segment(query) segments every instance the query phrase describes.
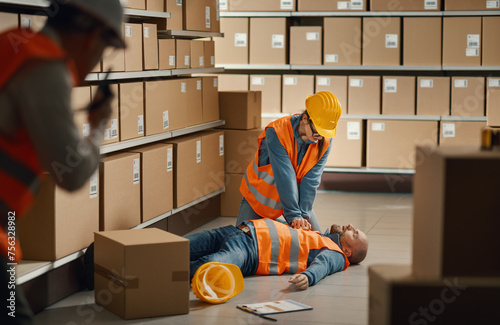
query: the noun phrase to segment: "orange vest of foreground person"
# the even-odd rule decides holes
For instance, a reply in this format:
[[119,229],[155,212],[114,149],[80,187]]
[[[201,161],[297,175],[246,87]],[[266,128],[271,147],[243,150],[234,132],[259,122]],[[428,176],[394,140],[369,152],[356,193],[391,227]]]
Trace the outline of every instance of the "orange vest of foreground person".
[[[24,215],[33,202],[36,193],[41,183],[43,169],[42,168],[32,142],[25,127],[21,127],[13,136],[0,135],[0,203],[3,207],[2,212],[6,209],[12,213],[0,216],[5,221],[9,216],[13,219],[14,214],[17,218]],[[75,85],[77,74],[73,62],[69,60],[65,51],[47,36],[32,31],[28,29],[14,29],[0,34],[0,93],[9,81],[26,63],[47,60],[65,60]],[[10,228],[8,222],[3,223],[7,225],[7,229],[0,228],[0,255],[4,256],[11,262],[21,261],[22,255],[18,242],[15,238],[15,227],[11,224]]]
[[350,264],[347,258],[339,246],[329,238],[322,235],[318,232],[294,229],[283,223],[267,219],[259,219],[250,221],[254,224],[256,235],[256,239],[258,246],[259,262],[256,274],[263,275],[273,275],[286,273],[293,274],[299,273],[306,270],[308,257],[310,250],[326,248],[340,253],[345,257],[344,271]]
[[281,203],[276,185],[272,168],[270,164],[259,167],[259,154],[262,141],[265,137],[267,128],[272,127],[276,132],[278,138],[281,144],[285,149],[290,159],[295,171],[297,184],[300,184],[303,178],[317,163],[327,150],[330,142],[329,138],[324,138],[324,147],[318,160],[318,154],[319,148],[318,143],[314,143],[310,144],[302,160],[301,164],[297,166],[297,159],[298,152],[297,143],[291,121],[291,116],[287,116],[270,123],[258,138],[258,144],[259,148],[256,152],[253,161],[248,165],[240,186],[240,192],[257,214],[263,217],[273,219],[280,217],[283,213],[283,207]]

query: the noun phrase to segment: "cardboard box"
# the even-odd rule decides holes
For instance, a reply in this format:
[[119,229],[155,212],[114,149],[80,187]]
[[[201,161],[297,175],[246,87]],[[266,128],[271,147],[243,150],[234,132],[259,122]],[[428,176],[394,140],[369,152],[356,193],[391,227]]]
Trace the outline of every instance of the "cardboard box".
[[95,303],[125,319],[130,319],[172,315],[189,313],[189,289],[190,285],[189,268],[189,240],[156,228],[141,229],[118,231],[108,231],[95,234],[94,262],[95,268]]
[[382,79],[383,90],[382,91],[382,114],[389,115],[415,115],[415,77],[411,76],[402,77],[400,76],[395,77],[393,76],[384,76]]
[[208,68],[215,67],[215,42],[213,41],[203,41],[204,45],[205,68]]
[[[426,281],[421,280],[411,273],[411,265],[374,265],[369,267],[368,273],[369,277],[369,325],[427,324],[431,318],[433,324],[443,325],[447,324],[498,323],[500,318],[496,312],[495,301],[500,298],[500,278],[462,278],[452,277],[444,279],[437,278]],[[474,313],[469,312],[474,309]]]
[[[104,131],[102,145],[110,144],[119,142],[120,127],[119,122],[119,89],[118,84],[111,84],[110,87],[111,90],[114,95],[114,97],[111,102],[111,107],[112,111]],[[98,86],[91,86],[91,94],[92,98],[95,98],[97,92]],[[84,136],[88,135],[87,131],[83,130]]]
[[224,38],[215,38],[215,64],[249,64],[249,18],[221,18],[221,30],[224,34]]
[[174,208],[178,208],[191,202],[203,196],[202,168],[203,164],[202,155],[202,140],[200,135],[192,135],[190,136],[175,138],[167,141],[174,145]]
[[122,72],[125,71],[125,49],[116,49],[111,47],[107,47],[104,51],[102,59],[102,71]]
[[243,174],[225,174],[225,192],[221,194],[221,216],[228,217],[237,217],[243,196],[239,190],[243,176]]
[[[500,238],[490,234],[500,226],[500,218],[498,218],[498,195],[500,151],[481,151],[478,145],[474,147],[454,146],[445,146],[437,148],[419,145],[417,153],[419,160],[414,178],[413,238],[426,238],[418,241],[418,245],[413,245],[413,274],[421,279],[448,277],[491,277],[500,275],[500,260],[489,258],[500,249]],[[460,249],[452,249],[463,243],[463,226],[469,222],[474,215],[472,227],[467,227],[467,235],[474,239],[476,245],[462,245]],[[485,263],[463,263],[464,259],[472,256]],[[485,247],[481,250],[474,249],[475,247]],[[467,175],[463,174],[467,169]]]
[[261,124],[262,126],[266,126],[270,124],[270,123],[275,121],[279,118],[272,117],[270,118],[266,117],[264,117],[260,120],[262,121]]
[[381,113],[381,91],[380,87],[381,78],[378,76],[349,76],[348,80],[349,84],[348,89],[348,114],[361,114],[376,115]]
[[481,129],[486,126],[486,122],[458,121],[460,122],[450,121],[440,121],[440,135],[439,142],[440,146],[452,145],[469,146],[474,146],[478,147],[481,143]]
[[326,65],[361,65],[361,17],[325,17],[324,19],[323,64]]
[[481,33],[481,17],[443,17],[443,51],[442,66],[477,66],[481,65]]
[[309,95],[314,94],[314,75],[283,75],[282,91],[283,95],[282,106],[282,113],[300,113],[305,110],[305,101]]
[[220,118],[219,102],[218,85],[218,77],[203,77],[202,80],[202,123],[205,123],[219,120]]
[[249,60],[249,64],[268,64],[283,65],[288,63],[287,53],[288,55],[288,27],[286,18],[250,18],[250,37]]
[[259,91],[229,91],[225,92],[219,92],[220,118],[225,121],[225,125],[220,127],[222,128],[247,130],[248,129],[261,128],[261,114],[262,110],[261,106],[262,100],[262,93]]
[[291,0],[261,0],[243,1],[239,1],[229,0],[229,11],[295,11],[296,8],[295,1]]
[[225,139],[224,130],[209,130],[201,133],[202,146],[201,150],[202,160],[202,182],[203,196],[214,192],[224,187],[224,179],[225,145],[224,147]]
[[220,28],[220,17],[219,0],[212,0],[211,3],[211,32],[216,33],[220,33],[221,29]]
[[191,40],[176,39],[176,67],[177,69],[190,68],[191,62]]
[[314,93],[322,91],[328,91],[335,95],[339,101],[341,105],[342,109],[342,113],[345,114],[348,112],[348,108],[347,101],[348,103],[347,88],[347,76],[334,76],[316,75],[315,89]]
[[366,166],[372,168],[385,168],[408,169],[413,169],[420,161],[416,160],[415,149],[416,145],[423,144],[432,146],[437,145],[438,139],[438,125],[437,121],[415,121],[383,120],[367,120],[367,141]]
[[159,70],[172,69],[176,68],[176,39],[158,39],[159,61]]
[[143,223],[172,210],[173,206],[173,146],[168,144],[157,143],[150,145],[131,149],[128,151],[139,153],[141,158],[141,222]]
[[20,28],[28,28],[35,32],[37,32],[41,31],[45,24],[47,20],[47,16],[41,15],[35,15],[19,14],[19,24]]
[[262,113],[281,113],[281,102],[282,86],[281,75],[250,75],[250,90],[255,91],[262,91]]
[[190,67],[193,68],[204,68],[205,64],[204,47],[204,41],[203,41],[194,40],[190,42],[191,48],[190,52],[191,60]]
[[125,2],[124,7],[127,8],[135,9],[146,10],[146,0],[129,0]]
[[143,26],[143,70],[157,70],[159,67],[159,52],[158,47],[157,28],[157,24],[148,24],[144,23]]
[[215,1],[211,0],[183,0],[183,30],[202,31],[206,31],[210,32],[212,27],[212,13],[215,9]]
[[125,40],[127,47],[125,50],[125,71],[142,71],[143,67],[143,51],[142,24],[134,24],[126,23],[124,29],[125,27]]
[[81,86],[72,88],[71,97],[71,105],[73,112],[73,120],[78,130],[79,135],[83,138],[90,134],[90,125],[88,119],[88,112],[84,109],[90,104],[91,100],[91,93],[90,86]]
[[235,174],[244,174],[247,167],[254,158],[258,148],[258,138],[264,129],[262,128],[256,128],[258,129],[244,130],[225,130],[225,169],[226,173]]
[[396,1],[392,0],[370,0],[370,10],[373,11],[441,11],[441,0],[400,0]]
[[446,116],[450,115],[450,77],[417,77],[417,102],[416,115],[429,115]]
[[151,11],[165,12],[165,0],[146,0],[146,10]]
[[483,40],[482,59],[482,66],[500,66],[500,46],[497,39],[500,39],[500,17],[489,17],[483,16],[482,33]]
[[368,0],[347,1],[345,0],[298,0],[297,11],[352,11],[367,11],[367,4]]
[[102,231],[127,229],[137,226],[141,221],[140,187],[141,173],[140,155],[137,153],[117,153],[105,157],[101,159],[99,171],[100,184],[99,209],[99,230]]
[[403,17],[403,40],[403,65],[410,66],[441,66],[442,46],[442,17]]
[[123,83],[119,84],[119,119],[120,141],[123,141],[144,136],[144,86],[143,82],[135,82],[133,83]]
[[219,91],[249,91],[249,75],[245,74],[218,74],[219,87]]
[[19,27],[19,16],[18,14],[10,13],[0,12],[0,32]]
[[451,116],[485,116],[485,87],[484,83],[485,81],[484,77],[451,77]]
[[363,120],[359,119],[340,119],[337,127],[336,136],[331,141],[331,150],[326,162],[325,166],[332,167],[363,167],[364,149],[364,133]]
[[492,1],[484,0],[486,1],[478,0],[473,1],[467,0],[455,0],[451,1],[445,1],[444,10],[448,11],[477,10],[500,10],[500,4],[496,1]]
[[321,65],[323,61],[322,60],[322,26],[292,26],[290,29],[290,64],[295,65]]
[[165,1],[166,12],[168,12],[171,14],[171,18],[167,20],[167,29],[170,30],[183,30],[183,1],[175,0],[165,0],[166,2]]
[[68,192],[57,186],[49,175],[45,178],[32,206],[25,216],[16,222],[16,231],[22,246],[24,260],[56,260],[87,247],[93,241],[93,233],[99,229],[99,183],[97,171],[90,178],[81,188],[73,192]]
[[401,49],[401,18],[399,17],[389,16],[391,17],[363,17],[363,39],[362,64],[366,66],[399,66],[401,62],[400,47]]
[[487,125],[489,126],[500,127],[500,78],[487,77],[487,82],[486,105]]

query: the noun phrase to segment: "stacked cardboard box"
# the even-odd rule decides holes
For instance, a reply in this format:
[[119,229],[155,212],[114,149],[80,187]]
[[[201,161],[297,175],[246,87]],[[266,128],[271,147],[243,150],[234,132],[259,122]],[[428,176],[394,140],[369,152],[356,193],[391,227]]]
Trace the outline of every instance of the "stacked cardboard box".
[[384,76],[382,79],[383,86],[382,101],[382,114],[391,115],[415,115],[415,77],[392,77]]
[[249,85],[249,75],[245,74],[222,74],[218,76],[219,78],[219,91],[246,91],[250,90]]
[[403,65],[410,66],[441,66],[442,46],[442,19],[439,17],[403,17]]
[[485,116],[485,89],[484,85],[485,79],[484,77],[451,77],[451,116]]
[[281,81],[281,75],[250,75],[250,91],[262,91],[262,113],[281,113],[281,96],[282,92]]
[[228,0],[229,4],[229,10],[232,11],[295,11],[296,8],[294,0],[256,0],[248,1],[232,0]]
[[373,11],[441,11],[441,1],[437,0],[415,1],[417,0],[400,0],[396,1],[390,0],[370,0],[370,10]]
[[361,65],[361,17],[343,17],[341,18],[333,17],[324,18],[323,65]]
[[450,77],[417,77],[417,102],[416,115],[430,115],[445,116],[450,115]]
[[119,121],[120,141],[123,141],[144,136],[144,86],[143,82],[134,82],[130,83],[123,83],[119,84],[119,92],[118,96],[119,100]]
[[170,30],[182,30],[184,25],[183,20],[183,1],[177,0],[165,0],[165,8],[167,13],[168,11],[171,15],[171,19],[167,19],[167,29]]
[[268,64],[283,65],[288,63],[288,23],[286,18],[250,18],[250,38],[249,61],[250,64]]
[[341,105],[342,109],[342,114],[347,114],[348,109],[347,82],[347,76],[335,76],[321,75],[317,75],[316,78],[314,94],[321,91],[328,91],[335,95],[339,101]]
[[291,114],[302,113],[305,109],[305,102],[306,98],[314,93],[314,75],[283,75],[282,92],[283,96],[282,105],[282,112]]
[[487,80],[487,85],[486,106],[487,122],[488,126],[500,127],[500,78],[488,77]]
[[322,26],[292,26],[290,29],[290,64],[295,65],[322,65]]
[[443,51],[442,66],[481,66],[481,31],[481,17],[443,17]]
[[340,118],[337,128],[336,135],[331,141],[331,150],[325,166],[332,167],[362,167],[364,163],[364,129],[363,120],[359,119],[346,119]]
[[297,9],[299,11],[351,11],[349,10],[358,11],[367,11],[367,4],[368,0],[356,0],[352,1],[336,0],[298,0]]
[[362,61],[363,65],[372,66],[399,66],[401,57],[400,53],[401,39],[401,17],[388,16],[390,17],[363,17],[363,33],[362,37],[363,41]]
[[202,194],[207,195],[216,191],[224,187],[224,176],[225,156],[226,152],[225,147],[225,132],[222,130],[209,130],[201,133],[201,140],[202,146],[201,150],[202,160]]
[[462,121],[457,122],[453,121],[440,121],[440,133],[439,142],[440,146],[454,145],[469,146],[474,146],[478,147],[481,142],[481,132],[482,128],[486,126],[486,122]]
[[249,64],[249,18],[221,18],[221,29],[224,34],[224,38],[216,38],[215,41],[216,64]]
[[354,115],[358,114],[375,115],[380,114],[381,110],[380,76],[349,76],[348,81],[348,109],[347,113]]
[[455,0],[451,1],[445,1],[444,10],[449,11],[457,11],[480,10],[500,10],[500,6],[499,1],[481,1],[459,0]]

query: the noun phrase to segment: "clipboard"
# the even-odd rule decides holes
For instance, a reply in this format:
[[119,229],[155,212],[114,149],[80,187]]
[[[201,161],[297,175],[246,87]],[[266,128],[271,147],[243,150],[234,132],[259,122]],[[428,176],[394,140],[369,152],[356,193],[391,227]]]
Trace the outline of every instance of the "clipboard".
[[256,315],[263,318],[271,320],[276,321],[275,319],[265,316],[268,315],[279,314],[283,313],[296,312],[300,311],[313,310],[313,307],[291,300],[279,300],[281,301],[266,302],[262,303],[246,304],[240,304],[236,306],[237,308]]

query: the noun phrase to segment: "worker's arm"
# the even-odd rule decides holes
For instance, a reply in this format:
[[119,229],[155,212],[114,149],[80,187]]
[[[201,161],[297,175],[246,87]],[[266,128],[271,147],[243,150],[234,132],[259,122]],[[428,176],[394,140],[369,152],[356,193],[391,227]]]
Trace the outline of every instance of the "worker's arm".
[[341,253],[324,248],[320,252],[313,260],[307,269],[301,273],[307,276],[309,284],[307,285],[312,286],[318,283],[322,279],[328,275],[338,272],[342,271],[344,267],[345,262],[345,258]]

